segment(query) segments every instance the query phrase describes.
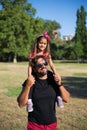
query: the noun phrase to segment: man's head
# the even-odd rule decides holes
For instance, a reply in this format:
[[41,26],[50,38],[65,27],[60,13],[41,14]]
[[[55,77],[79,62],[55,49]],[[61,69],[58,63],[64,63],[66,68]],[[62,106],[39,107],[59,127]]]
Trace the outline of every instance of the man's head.
[[38,55],[40,56],[36,56],[33,60],[32,58],[32,67],[36,73],[39,77],[45,76],[47,73],[48,63],[44,57],[43,55]]

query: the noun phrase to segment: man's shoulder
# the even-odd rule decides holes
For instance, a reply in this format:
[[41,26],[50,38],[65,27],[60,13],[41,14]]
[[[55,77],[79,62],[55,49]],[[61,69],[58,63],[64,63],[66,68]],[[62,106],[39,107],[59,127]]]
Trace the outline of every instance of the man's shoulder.
[[49,70],[48,69],[47,75],[49,76],[53,76],[53,72]]
[[22,84],[23,89],[26,85],[27,81],[27,78]]
[[57,86],[56,88],[57,85],[54,79],[53,72],[49,71],[48,72],[47,76],[48,74],[47,82],[48,80],[48,84],[49,84],[53,87],[54,87],[56,91]]
[[48,75],[48,79],[53,80],[54,80],[53,74],[54,73],[48,70],[47,77]]

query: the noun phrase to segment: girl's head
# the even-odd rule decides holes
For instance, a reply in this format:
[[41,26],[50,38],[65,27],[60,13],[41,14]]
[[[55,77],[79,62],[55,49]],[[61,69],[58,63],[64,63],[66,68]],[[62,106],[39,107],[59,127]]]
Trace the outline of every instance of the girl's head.
[[50,39],[49,35],[47,33],[43,33],[45,34],[39,35],[36,39],[36,40],[34,48],[34,52],[37,52],[35,53],[42,51],[51,53],[50,52],[50,44],[49,46]]

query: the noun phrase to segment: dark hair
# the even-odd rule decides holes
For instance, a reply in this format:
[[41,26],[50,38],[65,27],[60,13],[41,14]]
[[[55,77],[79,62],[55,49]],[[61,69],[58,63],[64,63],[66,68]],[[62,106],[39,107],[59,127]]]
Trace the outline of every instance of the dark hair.
[[39,55],[37,56],[31,60],[31,64],[32,68],[35,68],[37,61],[39,58],[43,58],[45,61],[46,59],[43,55]]
[[31,50],[32,53],[33,51],[35,57],[38,52],[38,43],[40,42],[42,38],[45,38],[47,41],[47,46],[45,50],[45,54],[46,53],[48,52],[50,55],[50,45],[49,41],[50,43],[50,38],[48,34],[47,36],[44,32],[44,34],[39,35],[36,39],[34,44]]
[[45,50],[45,52],[49,52],[50,54],[50,45],[46,37],[42,36],[41,36],[37,38],[35,44],[34,48],[34,52],[37,53],[38,51],[38,43],[42,40],[40,39],[45,38],[47,41],[47,46]]

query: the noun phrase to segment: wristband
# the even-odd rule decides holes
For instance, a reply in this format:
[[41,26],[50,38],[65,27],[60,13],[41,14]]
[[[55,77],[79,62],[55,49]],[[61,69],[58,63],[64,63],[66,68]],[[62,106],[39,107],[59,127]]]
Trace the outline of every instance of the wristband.
[[59,84],[59,88],[60,87],[64,84],[60,83],[62,84]]

